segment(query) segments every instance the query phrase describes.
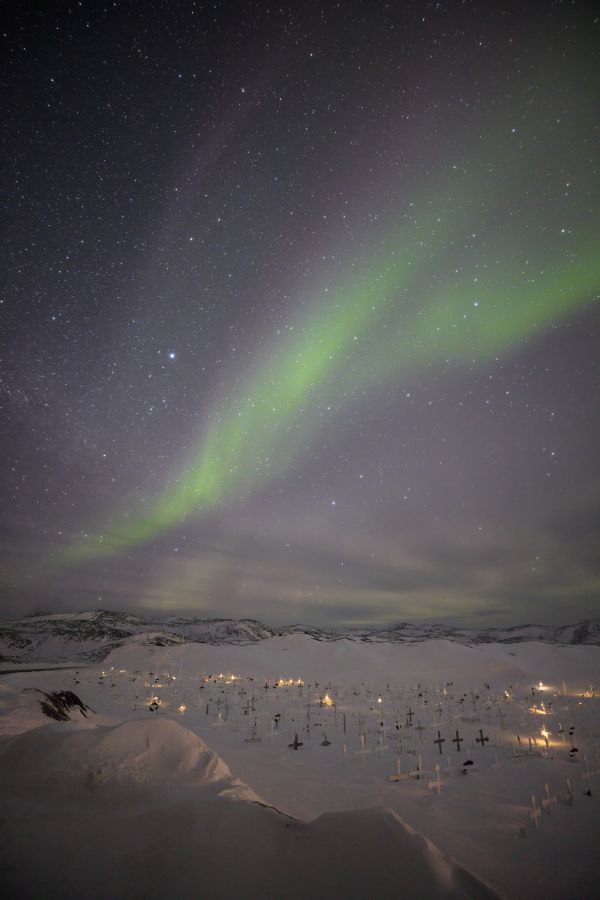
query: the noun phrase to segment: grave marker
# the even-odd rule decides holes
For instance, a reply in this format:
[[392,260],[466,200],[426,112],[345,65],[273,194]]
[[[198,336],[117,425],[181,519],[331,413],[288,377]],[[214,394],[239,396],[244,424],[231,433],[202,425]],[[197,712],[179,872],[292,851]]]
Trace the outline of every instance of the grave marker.
[[489,737],[485,736],[484,735],[482,729],[479,729],[479,736],[480,737],[476,738],[476,742],[481,744],[482,749],[484,749],[486,741],[487,742],[489,742]]
[[536,800],[533,793],[531,796],[531,808],[529,814],[530,820],[534,822],[536,828],[539,828],[539,822],[542,813],[541,808],[537,805]]
[[435,765],[436,779],[435,781],[430,781],[428,784],[428,790],[436,789],[439,797],[441,788],[440,773],[440,767],[439,763]]
[[437,734],[437,739],[433,741],[435,745],[436,743],[439,747],[439,752],[441,756],[442,754],[442,745],[446,740],[447,739],[441,737],[440,731],[438,729]]
[[550,793],[550,789],[548,784],[546,781],[544,785],[545,794],[546,794],[545,798],[542,798],[542,808],[550,811],[550,807],[556,804],[557,800],[556,796]]

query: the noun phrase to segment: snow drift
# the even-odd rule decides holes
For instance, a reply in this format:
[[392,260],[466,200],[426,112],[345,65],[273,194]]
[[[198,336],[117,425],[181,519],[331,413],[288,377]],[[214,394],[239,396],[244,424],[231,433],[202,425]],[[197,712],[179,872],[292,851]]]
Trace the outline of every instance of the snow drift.
[[128,721],[115,727],[82,728],[71,724],[53,724],[27,732],[0,745],[0,789],[4,798],[4,827],[0,832],[0,861],[6,898],[168,898],[230,898],[235,896],[303,898],[332,897],[357,898],[399,897],[485,900],[497,896],[465,868],[458,866],[389,810],[375,809],[327,814],[307,825],[264,805],[248,787],[232,777],[227,766],[200,738],[172,720]]

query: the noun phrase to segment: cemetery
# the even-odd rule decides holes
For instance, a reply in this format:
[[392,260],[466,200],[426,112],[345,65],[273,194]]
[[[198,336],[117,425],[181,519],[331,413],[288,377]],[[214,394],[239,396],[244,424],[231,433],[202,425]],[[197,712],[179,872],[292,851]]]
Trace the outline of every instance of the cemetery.
[[[136,723],[150,734],[174,722],[185,733],[197,736],[249,795],[291,821],[317,823],[324,816],[352,811],[361,816],[374,809],[388,810],[479,879],[499,896],[517,898],[535,895],[541,884],[547,897],[583,896],[599,873],[594,848],[600,791],[600,699],[597,682],[566,666],[568,676],[549,679],[547,664],[542,678],[505,680],[515,669],[499,670],[502,678],[490,679],[488,669],[457,669],[455,678],[434,679],[429,673],[393,680],[390,667],[373,667],[382,677],[367,678],[367,667],[353,666],[357,678],[343,670],[340,678],[322,677],[327,666],[307,654],[305,667],[297,667],[298,656],[287,655],[294,667],[273,675],[278,656],[250,658],[238,647],[239,666],[228,668],[237,651],[223,654],[223,669],[211,670],[219,648],[206,648],[202,655],[171,650],[140,654],[126,664],[117,651],[101,666],[5,677],[2,684],[15,690],[35,682],[79,697],[90,711],[85,728],[102,728],[120,723]],[[582,858],[573,895],[572,866],[561,870],[560,859]]]

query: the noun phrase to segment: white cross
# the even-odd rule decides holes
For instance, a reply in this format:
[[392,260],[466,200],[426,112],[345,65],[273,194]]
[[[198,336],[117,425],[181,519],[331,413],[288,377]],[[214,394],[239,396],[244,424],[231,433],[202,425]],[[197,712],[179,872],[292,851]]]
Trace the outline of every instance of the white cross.
[[570,780],[569,778],[566,778],[567,796],[567,802],[569,806],[572,806],[574,797]]
[[545,782],[544,786],[546,797],[542,799],[542,808],[549,811],[551,806],[555,805],[557,801],[555,795],[550,793],[549,783]]
[[393,782],[397,782],[404,779],[409,776],[402,775],[401,770],[401,762],[400,755],[397,755],[396,760],[396,774],[390,775],[389,780]]
[[427,784],[429,789],[436,789],[439,796],[441,790],[440,771],[440,767],[439,763],[435,765],[436,779],[435,781],[431,781]]

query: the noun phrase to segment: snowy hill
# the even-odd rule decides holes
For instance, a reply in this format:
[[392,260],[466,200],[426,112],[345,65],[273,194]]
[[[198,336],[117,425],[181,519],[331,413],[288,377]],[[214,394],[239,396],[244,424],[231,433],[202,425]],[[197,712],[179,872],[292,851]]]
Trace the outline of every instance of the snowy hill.
[[5,821],[10,823],[10,839],[0,841],[0,866],[3,871],[3,898],[66,898],[162,897],[251,898],[385,898],[397,893],[395,886],[402,885],[402,896],[446,900],[490,900],[498,896],[467,869],[457,864],[388,809],[377,808],[324,814],[308,824],[264,805],[249,787],[232,776],[226,764],[196,734],[169,719],[126,722],[112,727],[82,728],[56,725],[29,731],[0,746],[0,783]]
[[573,625],[555,626],[526,625],[503,628],[470,629],[432,624],[402,623],[384,628],[326,628],[298,624],[276,630],[254,619],[205,619],[194,617],[172,617],[153,619],[106,610],[33,616],[0,624],[0,662],[7,666],[50,662],[59,663],[97,661],[104,659],[111,651],[132,641],[149,646],[170,646],[185,643],[246,645],[279,637],[305,635],[319,642],[399,643],[408,645],[434,640],[446,641],[473,646],[484,644],[514,644],[531,641],[563,645],[600,645],[600,620],[588,620]]

